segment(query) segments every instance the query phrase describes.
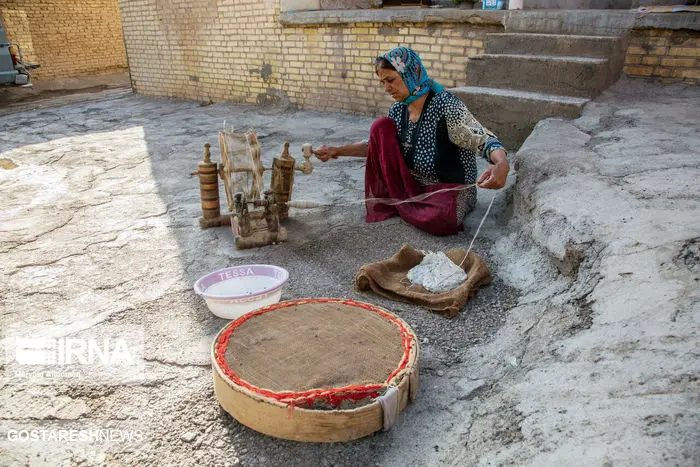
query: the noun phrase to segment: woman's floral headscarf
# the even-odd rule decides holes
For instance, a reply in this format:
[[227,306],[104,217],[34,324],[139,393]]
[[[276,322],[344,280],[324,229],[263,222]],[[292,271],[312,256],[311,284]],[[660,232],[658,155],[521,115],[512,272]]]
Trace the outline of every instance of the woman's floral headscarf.
[[401,76],[409,91],[409,97],[400,103],[407,105],[432,90],[436,93],[442,92],[444,88],[429,77],[417,53],[408,47],[397,47],[379,57],[388,60]]

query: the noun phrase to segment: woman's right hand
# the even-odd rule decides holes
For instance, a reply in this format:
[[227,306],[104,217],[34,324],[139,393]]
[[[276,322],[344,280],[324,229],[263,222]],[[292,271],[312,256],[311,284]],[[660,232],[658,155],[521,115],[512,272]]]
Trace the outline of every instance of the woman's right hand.
[[331,158],[336,159],[339,154],[338,148],[334,147],[330,147],[323,145],[317,149],[313,150],[312,151],[314,155],[323,162],[325,162]]

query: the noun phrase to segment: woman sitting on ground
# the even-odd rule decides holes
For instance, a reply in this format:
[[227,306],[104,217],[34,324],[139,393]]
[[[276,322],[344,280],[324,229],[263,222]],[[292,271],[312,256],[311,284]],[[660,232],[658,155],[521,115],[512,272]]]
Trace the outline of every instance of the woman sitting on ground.
[[[398,47],[377,58],[376,72],[385,90],[396,101],[389,110],[388,116],[375,121],[371,127],[369,141],[338,147],[322,146],[313,152],[323,161],[341,156],[367,157],[365,176],[366,220],[370,222],[383,221],[398,214],[407,222],[433,235],[450,235],[462,230],[463,217],[476,205],[476,182],[480,188],[498,189],[504,187],[509,170],[506,152],[499,140],[476,120],[461,101],[429,77],[417,53],[406,47]],[[493,164],[485,170],[477,182],[476,153]],[[429,192],[436,194],[401,204],[386,200],[405,200]],[[463,185],[473,185],[467,188],[459,189]]]

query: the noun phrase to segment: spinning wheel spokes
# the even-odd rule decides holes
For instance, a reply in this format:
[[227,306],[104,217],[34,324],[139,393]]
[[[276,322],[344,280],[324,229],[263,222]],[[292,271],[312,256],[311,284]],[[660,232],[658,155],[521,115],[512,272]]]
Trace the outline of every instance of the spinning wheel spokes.
[[229,152],[227,140],[224,132],[219,132],[219,139],[221,159],[221,165],[219,169],[219,175],[223,182],[229,211],[232,211],[234,207],[233,195],[231,191],[231,173],[232,167],[231,162],[228,156],[228,152]]
[[255,200],[261,199],[261,194],[263,190],[263,176],[264,168],[261,161],[261,149],[254,132],[250,131],[246,133],[246,148],[249,159],[251,163],[251,170],[250,189],[248,193],[248,198]]
[[251,131],[240,133],[221,131],[219,137],[222,166],[220,172],[223,181],[228,203],[229,211],[233,210],[234,204],[233,195],[238,192],[244,192],[251,201],[260,200],[263,189],[263,168],[260,158],[261,151],[255,133]]

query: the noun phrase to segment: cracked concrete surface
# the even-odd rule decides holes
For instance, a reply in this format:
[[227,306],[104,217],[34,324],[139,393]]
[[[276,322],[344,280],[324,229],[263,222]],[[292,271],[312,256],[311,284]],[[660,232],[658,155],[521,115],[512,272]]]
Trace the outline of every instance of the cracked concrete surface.
[[[498,379],[498,387],[476,411],[481,415],[463,439],[468,444],[456,458],[467,464],[694,465],[700,453],[697,441],[700,427],[698,337],[698,285],[699,179],[698,136],[690,121],[697,120],[700,90],[691,87],[654,85],[643,81],[624,80],[586,107],[582,117],[572,122],[552,119],[541,122],[518,153],[518,174],[509,236],[498,239],[494,247],[504,281],[520,283],[520,306],[510,311],[508,321],[489,345],[518,355],[519,367]],[[501,417],[503,407],[515,407],[510,418],[518,435],[504,445],[493,419]],[[544,255],[525,255],[524,261],[509,261],[526,244]],[[486,371],[483,380],[498,373],[488,369],[488,362],[471,353],[469,360]],[[524,266],[538,270],[529,282],[521,274]],[[545,264],[559,270],[545,275]]]
[[[372,119],[330,113],[269,111],[251,107],[126,96],[1,116],[0,161],[0,193],[1,326],[5,352],[0,387],[0,457],[9,464],[27,464],[346,465],[655,464],[691,465],[700,454],[696,440],[699,432],[698,287],[698,138],[694,128],[700,91],[687,87],[623,81],[588,106],[578,121],[542,121],[517,155],[518,172],[497,200],[474,249],[488,261],[496,277],[452,320],[352,290],[352,278],[361,264],[387,257],[405,243],[432,251],[468,244],[491,197],[485,191],[460,236],[433,238],[397,220],[365,225],[361,203],[363,166],[359,159],[316,163],[312,175],[296,177],[295,199],[330,200],[345,207],[291,212],[289,244],[237,252],[228,228],[199,230],[198,180],[190,178],[206,142],[214,145],[221,126],[257,129],[267,164],[287,139],[298,156],[302,142],[336,144],[365,138]],[[191,289],[196,278],[220,267],[253,262],[279,264],[291,272],[282,299],[315,296],[351,297],[385,306],[409,321],[422,341],[421,388],[417,402],[406,410],[393,430],[350,443],[322,445],[275,440],[243,427],[218,407],[212,389],[209,350],[212,337],[227,322],[213,316]],[[139,363],[113,374],[94,364],[75,376],[25,374],[13,362],[17,336],[53,338],[122,336]],[[108,430],[143,433],[143,438],[97,442],[10,440],[10,430]]]

